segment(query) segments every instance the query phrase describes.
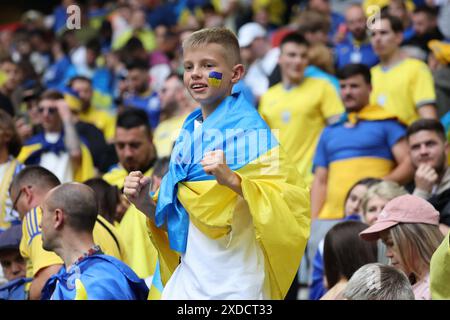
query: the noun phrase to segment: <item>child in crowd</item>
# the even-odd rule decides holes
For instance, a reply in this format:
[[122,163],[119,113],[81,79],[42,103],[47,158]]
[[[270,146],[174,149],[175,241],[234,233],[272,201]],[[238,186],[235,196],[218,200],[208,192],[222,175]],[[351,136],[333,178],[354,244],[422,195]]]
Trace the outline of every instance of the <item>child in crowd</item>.
[[301,176],[286,157],[268,127],[251,104],[238,92],[232,92],[232,88],[243,76],[244,68],[240,61],[239,44],[234,34],[227,29],[213,28],[195,32],[183,42],[184,66],[184,83],[191,96],[202,106],[187,117],[173,150],[168,172],[161,181],[159,192],[152,199],[149,195],[150,179],[137,171],[131,172],[125,180],[124,192],[133,204],[150,218],[148,222],[152,239],[159,252],[159,269],[163,287],[161,299],[284,299],[296,273],[309,236],[310,221],[309,204],[309,192]]

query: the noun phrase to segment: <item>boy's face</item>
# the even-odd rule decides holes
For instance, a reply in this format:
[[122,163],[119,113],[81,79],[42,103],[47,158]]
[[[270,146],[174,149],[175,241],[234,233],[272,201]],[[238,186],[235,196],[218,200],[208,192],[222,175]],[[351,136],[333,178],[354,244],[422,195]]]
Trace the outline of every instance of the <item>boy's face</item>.
[[[195,100],[203,106],[215,106],[230,94],[232,85],[240,79],[241,73],[236,77],[236,69],[243,66],[241,65],[232,66],[226,59],[224,55],[224,48],[219,44],[212,43],[196,48],[190,48],[184,51],[184,85]],[[214,81],[208,80],[212,72],[215,78]]]

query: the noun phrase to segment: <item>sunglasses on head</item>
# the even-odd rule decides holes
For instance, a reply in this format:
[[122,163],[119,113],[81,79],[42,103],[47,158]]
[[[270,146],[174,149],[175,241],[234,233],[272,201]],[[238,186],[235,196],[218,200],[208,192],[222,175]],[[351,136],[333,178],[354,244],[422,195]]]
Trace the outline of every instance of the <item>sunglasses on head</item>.
[[53,115],[57,113],[57,108],[55,107],[43,108],[45,107],[38,107],[38,112],[41,114],[43,114],[46,109],[49,115]]

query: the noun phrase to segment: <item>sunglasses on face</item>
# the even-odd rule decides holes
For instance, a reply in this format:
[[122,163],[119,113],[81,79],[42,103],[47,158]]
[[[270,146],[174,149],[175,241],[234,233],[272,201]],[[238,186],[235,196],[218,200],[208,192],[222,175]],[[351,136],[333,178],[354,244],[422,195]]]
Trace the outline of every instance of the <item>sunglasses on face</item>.
[[17,208],[17,204],[23,192],[23,188],[22,187],[19,191],[19,192],[15,200],[14,200],[10,211],[9,216],[12,216],[13,215],[13,211],[17,211],[16,206]]
[[38,107],[38,111],[41,115],[42,114],[47,110],[47,113],[50,115],[54,115],[58,113],[56,112],[58,112],[56,107],[52,107],[46,108],[42,107]]

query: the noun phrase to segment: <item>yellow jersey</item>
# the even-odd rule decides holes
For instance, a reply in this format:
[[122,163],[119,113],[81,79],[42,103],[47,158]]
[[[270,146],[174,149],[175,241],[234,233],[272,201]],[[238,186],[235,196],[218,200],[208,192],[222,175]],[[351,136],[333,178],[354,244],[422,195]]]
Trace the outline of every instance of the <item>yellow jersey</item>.
[[386,70],[379,64],[371,68],[372,86],[372,90],[370,98],[370,103],[379,105],[395,115],[405,124],[409,125],[419,118],[418,108],[424,105],[435,103],[436,97],[432,75],[427,65],[419,60],[411,58],[407,58]]
[[430,288],[432,300],[441,300],[450,299],[450,288],[448,284],[450,283],[450,232],[446,236],[440,245],[436,250],[433,255],[431,259],[430,266]]
[[156,148],[158,157],[170,157],[173,147],[174,143],[177,138],[185,120],[187,116],[187,114],[175,117],[165,120],[158,125],[155,130],[153,136],[153,142]]
[[312,166],[312,161],[315,150],[320,134],[327,124],[327,119],[340,114],[344,112],[344,108],[340,98],[334,87],[326,81],[322,79],[310,78],[306,78],[298,85],[286,90],[281,83],[270,88],[261,98],[259,109],[260,114],[272,129],[277,129],[280,131],[274,133],[283,148],[290,157],[309,186],[313,181]]

